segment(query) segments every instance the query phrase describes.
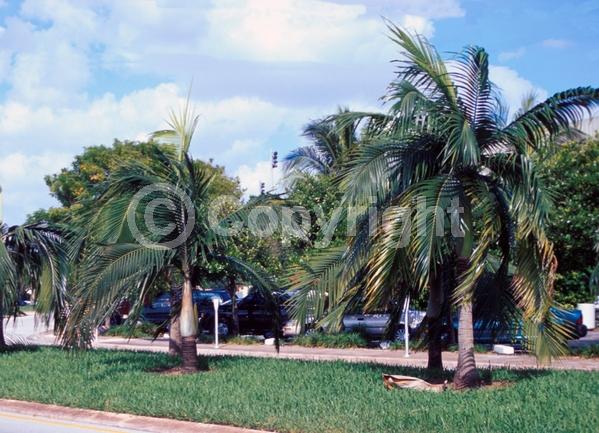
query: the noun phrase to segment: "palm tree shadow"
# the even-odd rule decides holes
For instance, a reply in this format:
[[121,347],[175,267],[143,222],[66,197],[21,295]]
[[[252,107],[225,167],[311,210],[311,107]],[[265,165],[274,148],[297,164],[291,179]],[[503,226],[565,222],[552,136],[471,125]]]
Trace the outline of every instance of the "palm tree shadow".
[[[499,383],[508,384],[513,384],[518,382],[535,380],[551,374],[551,371],[546,369],[522,369],[490,368],[478,368],[481,378],[481,383],[484,387]],[[377,374],[385,374],[413,376],[434,384],[442,383],[445,381],[452,382],[453,376],[455,371],[453,369],[435,370],[420,367],[398,366],[391,366],[375,364],[364,364],[365,368]]]
[[8,354],[24,352],[36,352],[40,350],[40,347],[36,345],[22,344],[12,344],[0,348],[0,354]]

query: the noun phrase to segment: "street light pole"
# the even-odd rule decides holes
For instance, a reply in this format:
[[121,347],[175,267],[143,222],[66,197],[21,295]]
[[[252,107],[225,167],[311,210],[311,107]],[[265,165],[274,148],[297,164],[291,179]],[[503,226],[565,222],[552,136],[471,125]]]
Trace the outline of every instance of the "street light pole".
[[218,325],[218,313],[220,301],[220,299],[216,296],[212,298],[212,301],[214,309],[214,326],[215,344],[214,348],[217,349],[219,348],[219,344]]

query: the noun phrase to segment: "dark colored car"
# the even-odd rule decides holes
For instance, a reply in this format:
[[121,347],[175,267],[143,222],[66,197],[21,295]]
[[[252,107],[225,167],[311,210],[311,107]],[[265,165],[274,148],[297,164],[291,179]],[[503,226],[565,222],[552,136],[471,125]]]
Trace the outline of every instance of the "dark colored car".
[[[214,322],[212,317],[214,316],[212,299],[217,296],[222,304],[224,304],[230,301],[230,297],[226,291],[220,290],[199,290],[195,289],[192,293],[194,304],[197,308],[200,325],[200,329],[205,330],[212,331]],[[144,307],[142,314],[142,318],[147,321],[156,324],[163,325],[167,325],[170,318],[171,310],[171,297],[170,293],[164,293],[153,299],[150,305]],[[223,328],[219,333],[228,333]]]
[[[249,334],[262,335],[269,337],[274,334],[275,326],[275,319],[272,308],[265,297],[257,291],[251,291],[248,295],[238,301],[237,306],[240,334]],[[289,299],[289,295],[285,293],[276,293],[275,295],[279,304],[280,326],[280,331],[289,319],[288,313],[283,304]],[[219,320],[230,326],[232,318],[232,309],[231,302],[226,302],[220,307],[219,314]]]
[[[509,327],[498,323],[500,322],[481,319],[476,319],[473,326],[475,343],[480,344],[522,344],[523,339],[525,338],[521,323],[516,323]],[[551,312],[557,324],[567,326],[570,331],[570,338],[575,339],[583,337],[588,333],[586,327],[582,322],[582,314],[580,310],[566,310],[555,307],[551,307]],[[454,317],[452,321],[453,332],[457,335],[459,321],[458,317]]]

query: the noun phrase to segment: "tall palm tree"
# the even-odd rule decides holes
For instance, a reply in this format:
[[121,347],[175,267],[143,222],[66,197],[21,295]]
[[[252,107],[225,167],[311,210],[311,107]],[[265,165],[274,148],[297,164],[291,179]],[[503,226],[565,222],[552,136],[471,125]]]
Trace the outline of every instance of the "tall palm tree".
[[[302,135],[312,142],[311,145],[300,147],[290,152],[284,160],[285,173],[293,179],[296,175],[307,174],[323,174],[328,175],[333,173],[342,166],[358,143],[356,135],[356,126],[347,121],[341,127],[338,123],[335,116],[331,116],[316,120],[306,124]],[[338,114],[349,113],[349,109],[340,109]]]
[[85,235],[88,244],[92,245],[87,254],[76,291],[78,302],[73,308],[64,337],[65,344],[88,344],[90,336],[82,332],[82,324],[87,323],[88,333],[114,310],[118,301],[127,295],[137,299],[132,308],[132,318],[138,316],[144,300],[157,277],[165,272],[179,272],[182,282],[181,304],[178,318],[184,371],[192,372],[198,369],[196,343],[198,319],[192,296],[194,278],[210,260],[218,260],[245,276],[268,297],[275,286],[269,276],[254,271],[251,267],[235,258],[218,254],[229,239],[208,220],[211,198],[209,188],[215,174],[204,165],[196,163],[188,152],[198,117],[193,115],[188,102],[180,113],[171,113],[170,129],[153,133],[154,139],[164,141],[163,145],[154,146],[151,161],[129,161],[113,172],[107,181],[105,191],[99,199],[97,211],[88,222],[90,229]]
[[61,231],[57,228],[44,223],[12,226],[0,225],[0,347],[5,346],[6,342],[4,337],[3,318],[9,316],[16,316],[18,309],[18,299],[26,289],[30,289],[36,300],[35,310],[44,320],[47,325],[53,317],[57,323],[55,327],[60,327],[60,318],[68,303],[66,288],[66,279],[68,259]]
[[[352,122],[366,121],[369,134],[346,165],[340,181],[347,203],[366,203],[374,197],[374,206],[381,208],[388,204],[374,238],[361,242],[366,246],[359,269],[363,276],[361,283],[369,306],[406,293],[397,289],[398,282],[410,282],[413,290],[428,290],[441,267],[454,262],[457,284],[451,291],[453,301],[460,307],[458,338],[459,358],[453,384],[459,388],[476,386],[479,381],[473,349],[473,304],[478,283],[494,251],[501,257],[495,273],[502,300],[521,312],[532,347],[538,356],[545,357],[560,352],[564,332],[552,320],[550,310],[555,262],[552,245],[545,232],[550,206],[530,156],[538,149],[552,144],[554,138],[561,135],[599,104],[599,88],[577,88],[560,92],[520,113],[510,121],[497,89],[489,79],[488,54],[480,47],[468,47],[447,64],[425,38],[411,35],[390,24],[391,37],[405,55],[398,63],[397,78],[390,84],[386,99],[391,105],[388,114],[349,113],[342,116]],[[336,266],[346,275],[357,275],[353,262],[350,268],[327,255],[328,263],[320,261],[327,273]],[[356,254],[343,250],[337,257],[346,260]],[[507,274],[509,263],[516,271],[510,280]],[[423,214],[418,211],[419,205],[427,210]],[[334,292],[339,300],[348,299]]]

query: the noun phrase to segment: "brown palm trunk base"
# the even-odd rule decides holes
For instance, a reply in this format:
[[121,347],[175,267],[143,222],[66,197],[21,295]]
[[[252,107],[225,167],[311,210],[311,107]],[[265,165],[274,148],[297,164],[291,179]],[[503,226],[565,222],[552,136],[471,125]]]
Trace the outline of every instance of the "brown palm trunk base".
[[174,356],[180,356],[182,353],[182,339],[180,331],[179,320],[177,316],[176,316],[171,319],[169,331],[169,355]]
[[[461,389],[474,388],[480,386],[481,380],[476,367],[474,349],[473,314],[473,306],[472,301],[462,302],[460,307],[458,331],[458,362],[454,376],[453,385],[455,389]],[[457,259],[456,268],[457,273],[461,279],[469,266],[468,259],[461,257]]]
[[196,343],[196,337],[182,337],[182,361],[183,359],[182,370],[185,372],[198,372],[198,359]]
[[436,317],[438,318],[430,319],[427,324],[429,340],[428,345],[428,361],[427,368],[430,370],[435,370],[439,371],[443,370],[442,352],[441,331],[441,317]]

